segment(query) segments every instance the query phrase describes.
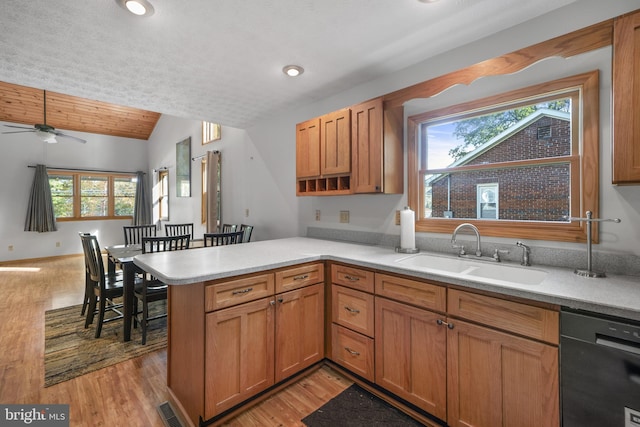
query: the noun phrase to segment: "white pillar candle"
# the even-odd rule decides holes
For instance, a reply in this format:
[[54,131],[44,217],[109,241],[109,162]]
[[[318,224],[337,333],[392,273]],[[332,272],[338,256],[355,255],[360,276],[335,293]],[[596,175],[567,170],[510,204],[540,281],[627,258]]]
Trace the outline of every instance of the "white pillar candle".
[[400,213],[400,225],[401,227],[400,244],[401,249],[415,249],[415,213],[409,207],[405,207]]

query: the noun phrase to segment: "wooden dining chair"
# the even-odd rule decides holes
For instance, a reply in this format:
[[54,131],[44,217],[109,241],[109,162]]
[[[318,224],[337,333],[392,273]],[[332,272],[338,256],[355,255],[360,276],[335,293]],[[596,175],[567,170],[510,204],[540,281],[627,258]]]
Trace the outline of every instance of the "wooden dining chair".
[[[80,235],[82,243],[87,273],[87,278],[91,287],[91,292],[88,299],[88,304],[85,325],[87,329],[93,322],[96,313],[98,316],[98,321],[96,325],[95,338],[101,337],[102,324],[123,318],[122,307],[122,303],[117,304],[112,301],[116,298],[123,296],[123,285],[122,278],[117,276],[110,276],[105,273],[104,262],[99,244],[95,235],[85,234]],[[115,312],[115,316],[104,318],[107,311]]]
[[243,231],[243,241],[241,242],[245,243],[249,242],[251,237],[254,226],[250,225],[242,224],[240,226],[240,231]]
[[189,235],[191,240],[193,240],[193,235],[194,223],[185,223],[183,224],[165,224],[165,236],[172,236]]
[[[86,254],[84,257],[85,265],[85,291],[83,299],[81,310],[81,316],[85,316],[88,307],[92,296],[94,292],[93,289],[93,283],[90,276],[89,270],[89,266]],[[120,269],[114,273],[114,277],[110,279],[122,280],[123,273]],[[80,232],[79,235],[81,236],[86,235],[90,235],[90,233],[86,233]],[[83,254],[84,252],[84,245],[83,247]]]
[[243,243],[244,231],[236,231],[238,232],[220,233],[204,233],[204,247],[213,246],[218,246]]
[[145,225],[123,226],[125,245],[136,244],[142,244],[142,237],[153,237],[157,236],[157,227],[153,224],[149,224]]
[[[167,299],[167,285],[149,273],[144,273],[142,283],[136,284],[134,291],[135,302],[134,303],[134,327],[140,324],[142,331],[142,345],[146,344],[148,326],[149,322],[166,317],[167,315],[166,311],[152,316],[149,315],[149,303]],[[145,237],[142,238],[142,253],[148,253],[183,250],[189,248],[190,236],[186,234],[177,236]],[[143,303],[141,312],[138,307],[139,300]]]

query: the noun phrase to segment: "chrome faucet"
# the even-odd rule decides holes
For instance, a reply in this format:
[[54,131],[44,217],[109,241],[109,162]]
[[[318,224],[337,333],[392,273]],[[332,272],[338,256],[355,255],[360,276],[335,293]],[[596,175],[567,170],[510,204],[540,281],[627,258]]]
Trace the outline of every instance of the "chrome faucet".
[[456,227],[452,235],[451,243],[454,248],[461,248],[459,255],[465,255],[464,251],[464,247],[460,245],[456,245],[456,236],[459,230],[463,228],[469,228],[475,233],[477,241],[477,245],[475,254],[478,258],[482,256],[481,247],[481,241],[480,234],[478,228],[474,225],[470,223],[462,223]]
[[530,255],[530,247],[526,245],[522,242],[521,241],[517,241],[515,246],[522,247],[523,251],[521,265],[525,266],[529,266],[531,265],[529,257]]

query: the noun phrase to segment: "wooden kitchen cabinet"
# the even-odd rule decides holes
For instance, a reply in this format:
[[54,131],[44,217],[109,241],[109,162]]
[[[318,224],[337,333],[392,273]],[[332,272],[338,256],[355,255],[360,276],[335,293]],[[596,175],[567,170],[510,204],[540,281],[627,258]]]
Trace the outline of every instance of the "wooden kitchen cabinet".
[[447,321],[450,327],[447,338],[448,378],[448,424],[453,427],[476,427],[511,426],[526,427],[559,425],[559,367],[558,363],[559,314],[556,310],[456,289],[448,289],[448,312],[450,316]]
[[352,176],[354,193],[375,193],[400,194],[404,192],[403,181],[404,177],[403,140],[403,111],[402,107],[384,110],[382,98],[378,98],[351,107],[351,130]]
[[324,282],[276,295],[275,352],[275,381],[278,382],[310,366],[324,358]]
[[347,174],[351,172],[351,119],[349,108],[336,111],[321,117],[321,138],[320,171],[322,176],[341,174]]
[[315,118],[296,125],[296,174],[297,178],[305,178],[318,177],[320,174],[320,118]]
[[275,326],[274,307],[274,297],[268,297],[206,314],[205,403],[205,420],[219,414],[274,384],[274,330]]
[[439,418],[446,419],[447,383],[447,328],[440,322],[444,317],[433,312],[376,296],[375,301],[375,383],[400,397]]
[[640,184],[640,11],[616,18],[614,25],[613,56],[613,101],[612,180],[613,184]]
[[334,195],[351,193],[351,124],[350,110],[347,108],[313,119],[300,123],[296,125],[296,167],[297,195]]
[[544,426],[548,427],[559,426],[558,351],[557,347],[458,320],[448,319],[454,327],[448,330],[447,342],[448,368],[448,424],[452,427],[486,427],[503,426],[536,427]]
[[296,161],[297,195],[343,195],[357,193],[373,193],[402,194],[404,189],[403,126],[403,107],[384,108],[383,99],[378,98],[348,108],[342,109],[296,125]]

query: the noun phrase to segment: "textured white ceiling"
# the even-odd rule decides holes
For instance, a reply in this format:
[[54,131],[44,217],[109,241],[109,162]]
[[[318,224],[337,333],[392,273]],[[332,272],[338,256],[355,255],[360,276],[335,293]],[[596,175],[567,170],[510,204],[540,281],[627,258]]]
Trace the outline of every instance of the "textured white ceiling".
[[[244,128],[276,112],[310,103],[499,31],[571,3],[577,0],[448,0],[427,4],[412,0],[151,0],[156,11],[150,18],[140,18],[127,13],[113,0],[2,0],[0,19],[0,80],[47,90],[194,119],[204,119],[236,127]],[[286,77],[281,70],[286,64],[300,64],[306,72],[296,79]]]

